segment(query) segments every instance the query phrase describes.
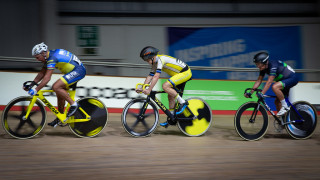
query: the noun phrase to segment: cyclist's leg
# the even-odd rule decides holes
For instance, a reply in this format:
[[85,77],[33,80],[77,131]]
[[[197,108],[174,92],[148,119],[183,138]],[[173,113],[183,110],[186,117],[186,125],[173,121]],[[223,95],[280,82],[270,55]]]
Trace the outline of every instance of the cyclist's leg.
[[169,106],[170,109],[173,109],[175,105],[175,97],[177,96],[177,92],[173,89],[173,85],[168,81],[166,81],[162,86],[165,92],[168,94]]
[[282,106],[278,113],[278,115],[282,115],[289,109],[287,104],[285,100],[285,96],[287,96],[288,97],[290,89],[298,83],[298,79],[294,73],[293,75],[288,78],[275,83],[272,87],[272,88],[280,102],[281,106]]
[[[67,101],[71,106],[68,113],[68,117],[73,115],[74,113],[78,108],[78,106],[75,101],[71,98],[66,89],[70,86],[76,83],[80,80],[84,78],[86,74],[86,71],[84,67],[82,66],[78,66],[80,67],[77,67],[72,71],[68,73],[63,76],[58,80],[54,83],[53,88],[57,95],[58,96]],[[62,101],[63,100],[59,101],[62,102]]]
[[73,104],[74,103],[74,99],[73,101],[72,99],[69,95],[66,89],[69,84],[67,84],[62,80],[63,78],[63,77],[59,79],[53,84],[52,88],[57,95],[58,99],[58,107],[61,107],[61,103],[64,101],[67,101],[69,104]]
[[280,110],[282,106],[281,103],[277,97],[274,102],[275,106],[276,106],[276,110],[279,111]]
[[[191,79],[192,75],[191,70],[189,69],[185,71],[177,74],[168,79],[168,81],[164,83],[165,87],[163,85],[164,90],[169,94],[170,92],[171,97],[175,97],[176,98],[172,100],[172,106],[169,108],[174,108],[175,103],[175,99],[177,99],[181,105],[182,104],[185,102],[182,98],[173,88],[178,86],[186,82]],[[170,102],[170,99],[169,100]]]
[[64,112],[65,103],[65,99],[64,98],[57,94],[56,93],[57,97],[58,107],[59,112],[63,114]]

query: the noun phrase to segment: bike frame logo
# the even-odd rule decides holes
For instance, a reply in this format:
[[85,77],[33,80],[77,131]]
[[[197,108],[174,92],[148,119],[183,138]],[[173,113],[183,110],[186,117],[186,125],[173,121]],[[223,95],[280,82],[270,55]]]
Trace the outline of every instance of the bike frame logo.
[[165,106],[156,98],[154,99],[156,103],[160,106],[162,110],[166,111],[167,110]]
[[47,107],[51,109],[53,113],[54,112],[56,114],[58,114],[59,113],[54,106],[53,106],[45,99],[41,99],[47,106]]

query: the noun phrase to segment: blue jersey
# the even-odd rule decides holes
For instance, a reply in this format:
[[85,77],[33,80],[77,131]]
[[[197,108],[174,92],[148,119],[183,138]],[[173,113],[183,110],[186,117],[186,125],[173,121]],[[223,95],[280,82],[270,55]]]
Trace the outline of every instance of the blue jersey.
[[268,63],[268,68],[262,71],[260,71],[260,76],[265,76],[263,75],[267,74],[270,76],[275,76],[275,81],[281,81],[281,80],[290,78],[295,72],[290,66],[283,62],[278,60],[269,60]]
[[55,49],[57,50],[52,50],[48,51],[47,58],[47,63],[46,65],[47,69],[53,69],[57,68],[58,69],[64,74],[66,74],[70,72],[74,69],[80,66],[84,67],[79,59],[74,55],[70,52],[63,49]]

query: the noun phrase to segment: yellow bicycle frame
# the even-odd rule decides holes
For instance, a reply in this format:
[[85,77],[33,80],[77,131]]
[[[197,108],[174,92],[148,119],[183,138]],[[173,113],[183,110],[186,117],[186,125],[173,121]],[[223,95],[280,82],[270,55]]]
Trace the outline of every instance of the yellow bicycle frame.
[[[83,122],[92,120],[91,119],[91,118],[80,106],[79,109],[85,116],[85,118],[83,119],[75,119],[74,116],[67,118],[67,111],[70,107],[70,104],[68,103],[64,113],[60,113],[44,96],[43,94],[46,93],[51,93],[55,91],[51,90],[41,90],[35,95],[34,95],[28,107],[26,112],[25,119],[27,119],[30,114],[31,110],[33,107],[37,99],[40,99],[55,115],[61,122],[65,124],[66,123]],[[75,90],[67,90],[67,91],[72,99],[74,100],[75,96]]]

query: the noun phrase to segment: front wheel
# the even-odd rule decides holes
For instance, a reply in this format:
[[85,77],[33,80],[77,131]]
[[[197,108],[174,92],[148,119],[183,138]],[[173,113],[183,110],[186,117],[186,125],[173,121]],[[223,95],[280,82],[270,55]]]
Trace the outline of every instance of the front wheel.
[[287,131],[289,135],[296,139],[306,139],[310,137],[311,137],[314,132],[317,125],[317,112],[315,108],[309,103],[304,101],[300,101],[293,103],[293,104],[290,108],[285,117],[286,124],[285,126]]
[[[105,127],[107,124],[108,116],[108,112],[106,107],[103,103],[103,102],[96,98],[83,98],[77,101],[78,105],[92,118],[88,121],[82,122],[76,122],[70,123],[68,124],[71,131],[76,135],[80,137],[94,137],[98,135]],[[74,116],[75,120],[77,119],[81,119],[85,117],[81,110],[77,110],[77,111]]]
[[261,105],[256,102],[248,102],[244,104],[237,110],[234,120],[235,127],[236,131],[239,135],[241,137],[246,140],[257,140],[263,137],[267,131],[268,125],[268,115],[266,110]]
[[29,105],[33,97],[18,97],[10,102],[6,107],[3,113],[1,121],[5,131],[11,136],[18,139],[26,139],[31,138],[35,136],[41,132],[45,125],[46,119],[46,111],[42,103],[37,100],[31,110],[28,118],[26,120],[25,116]]
[[159,114],[158,110],[155,105],[151,101],[147,102],[147,99],[134,99],[130,101],[129,101],[123,110],[121,120],[122,120],[122,124],[125,130],[131,135],[135,137],[142,137],[150,135],[150,134],[156,130],[159,119]]
[[[178,126],[179,128],[185,135],[190,136],[200,136],[204,134],[211,127],[212,121],[212,112],[210,106],[203,100],[199,98],[190,98],[186,100],[189,102],[188,108],[187,108],[180,114],[178,115]],[[190,109],[193,114],[198,117],[192,120],[179,120],[179,119],[188,118],[192,117],[192,115],[189,111]]]

